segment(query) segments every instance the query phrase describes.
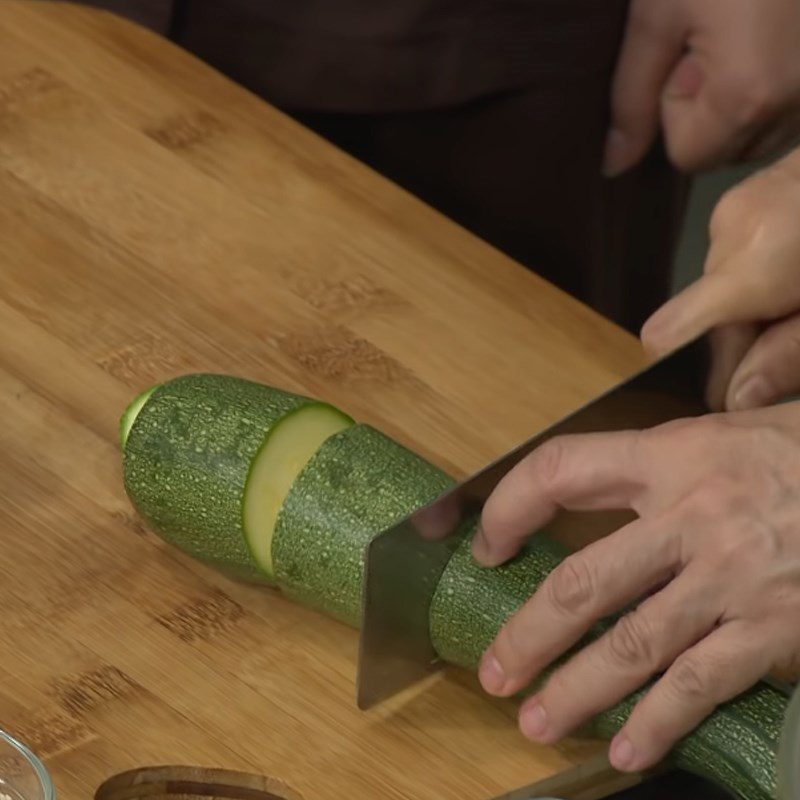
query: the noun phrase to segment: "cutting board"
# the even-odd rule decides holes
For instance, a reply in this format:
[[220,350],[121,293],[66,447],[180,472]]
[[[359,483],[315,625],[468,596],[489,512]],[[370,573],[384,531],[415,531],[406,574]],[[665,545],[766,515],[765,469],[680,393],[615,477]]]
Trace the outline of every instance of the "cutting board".
[[65,4],[3,0],[0,21],[0,489],[0,609],[0,722],[43,756],[64,800],[86,799],[113,774],[145,765],[178,764],[253,772],[279,782],[306,800],[478,800],[563,769],[596,753],[598,743],[570,740],[555,749],[528,744],[517,732],[512,705],[487,699],[469,676],[454,670],[367,714],[355,709],[356,632],[288,602],[272,591],[237,584],[169,549],[142,527],[123,493],[117,437],[118,417],[135,392],[177,374],[203,370],[231,373],[329,400],[461,477],[641,366],[642,354],[632,338],[181,50],[114,16]]

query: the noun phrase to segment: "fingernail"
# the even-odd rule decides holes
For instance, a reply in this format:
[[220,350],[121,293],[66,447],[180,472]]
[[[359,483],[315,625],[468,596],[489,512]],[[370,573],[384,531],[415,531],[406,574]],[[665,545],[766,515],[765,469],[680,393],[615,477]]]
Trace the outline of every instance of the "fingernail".
[[673,325],[673,319],[674,315],[671,308],[664,306],[647,320],[641,329],[640,338],[647,353],[651,356],[661,356],[668,347],[667,343],[669,339],[670,330]]
[[501,665],[495,656],[489,654],[483,659],[479,673],[479,678],[484,690],[491,694],[497,695],[502,693],[507,681],[505,673]]
[[615,178],[627,169],[628,148],[628,138],[623,132],[616,128],[611,128],[606,137],[603,156],[602,171],[603,175],[608,178]]
[[535,701],[530,705],[525,707],[521,713],[520,726],[523,734],[528,738],[536,740],[540,739],[547,733],[547,714],[544,708],[539,701]]
[[635,755],[633,747],[628,737],[624,734],[619,734],[613,740],[610,748],[609,759],[612,765],[617,769],[621,771],[628,769],[633,762]]
[[473,556],[478,563],[488,566],[492,566],[494,561],[492,549],[489,541],[485,534],[482,525],[479,524],[473,539],[472,546],[472,552]]
[[767,381],[760,374],[749,378],[745,379],[739,388],[735,390],[733,398],[733,410],[747,410],[763,406],[769,403],[772,399],[772,391]]
[[704,74],[699,62],[696,58],[689,56],[683,59],[673,71],[672,75],[665,88],[664,93],[664,99],[692,99],[698,96],[703,86],[704,80]]

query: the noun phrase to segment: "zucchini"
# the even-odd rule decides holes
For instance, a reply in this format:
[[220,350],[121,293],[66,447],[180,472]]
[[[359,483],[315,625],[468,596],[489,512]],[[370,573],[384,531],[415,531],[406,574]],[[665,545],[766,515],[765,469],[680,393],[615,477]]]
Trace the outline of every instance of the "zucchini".
[[124,451],[128,436],[137,416],[147,401],[158,386],[154,386],[136,396],[127,408],[121,417],[119,429],[120,443]]
[[330,405],[301,396],[222,375],[205,374],[180,377],[137,397],[122,417],[129,422],[124,449],[124,486],[135,508],[153,530],[172,545],[232,575],[249,580],[272,583],[273,575],[271,545],[276,519],[295,476],[327,438],[354,423],[350,418]]
[[[566,555],[567,551],[544,535],[537,535],[516,559],[496,569],[483,569],[472,559],[469,540],[463,541],[453,555],[442,576],[432,603],[430,615],[432,641],[441,659],[468,669],[476,669],[483,654],[507,618],[523,605],[544,579]],[[673,765],[707,778],[744,800],[774,800],[777,796],[775,762],[788,701],[785,695],[763,682],[756,687],[723,705],[673,748],[668,761]],[[611,708],[598,714],[592,722],[594,733],[609,740],[622,728],[634,706],[646,691],[645,687]],[[523,695],[534,691],[559,664],[564,662],[590,639],[601,634],[613,624],[613,618],[601,622],[580,642],[560,658]]]
[[276,581],[283,591],[294,600],[318,609],[351,626],[358,627],[361,613],[361,591],[365,548],[373,536],[414,508],[433,500],[453,483],[449,477],[402,446],[367,425],[358,424],[343,431],[326,442],[298,477],[287,496],[279,516],[273,546]]
[[[275,584],[290,597],[355,627],[359,626],[364,554],[370,538],[440,494],[453,483],[449,476],[373,428],[357,423],[327,404],[227,376],[197,375],[174,379],[135,399],[122,422],[125,484],[130,499],[154,531],[171,544],[238,577]],[[442,575],[430,611],[431,637],[442,660],[472,670],[507,618],[516,611],[567,553],[540,533],[515,560],[495,569],[482,569],[471,559],[469,536],[460,544]],[[673,749],[670,757],[673,764],[710,778],[743,800],[774,800],[776,793],[774,764],[787,700],[781,693],[763,683],[721,707]],[[596,732],[609,739],[621,728],[644,689],[594,719]],[[614,619],[599,623],[586,637],[598,636]]]

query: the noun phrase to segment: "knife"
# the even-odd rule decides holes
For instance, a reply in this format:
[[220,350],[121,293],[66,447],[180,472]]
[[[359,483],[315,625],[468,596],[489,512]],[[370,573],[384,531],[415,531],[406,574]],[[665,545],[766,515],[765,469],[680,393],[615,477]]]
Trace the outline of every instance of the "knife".
[[604,800],[619,794],[632,787],[641,784],[647,776],[642,773],[620,773],[613,768],[605,754],[601,754],[590,760],[530,785],[496,797],[491,800]]
[[[366,552],[356,695],[359,709],[367,709],[424,678],[441,666],[429,636],[429,609],[442,572],[475,516],[502,477],[524,457],[553,436],[569,433],[606,431],[648,427],[673,419],[701,414],[707,411],[705,400],[711,353],[708,337],[703,335],[657,361],[534,436],[424,507],[403,519],[373,539]],[[572,517],[562,511],[559,529],[567,533],[587,525],[585,516]],[[609,514],[608,521],[599,512],[594,515],[599,536],[619,527],[619,518]]]
[[733,800],[731,794],[703,777],[672,768],[663,763],[643,772],[635,773],[620,773],[612,767],[605,754],[600,754],[585,762],[522,788],[492,798],[492,800],[674,800],[679,797],[685,800]]

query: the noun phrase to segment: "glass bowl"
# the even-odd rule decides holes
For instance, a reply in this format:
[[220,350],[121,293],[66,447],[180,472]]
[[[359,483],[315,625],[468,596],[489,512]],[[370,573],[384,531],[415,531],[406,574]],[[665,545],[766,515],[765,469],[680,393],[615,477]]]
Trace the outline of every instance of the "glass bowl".
[[0,733],[0,800],[55,800],[56,796],[55,789],[49,774],[40,759],[26,746],[1,730]]

